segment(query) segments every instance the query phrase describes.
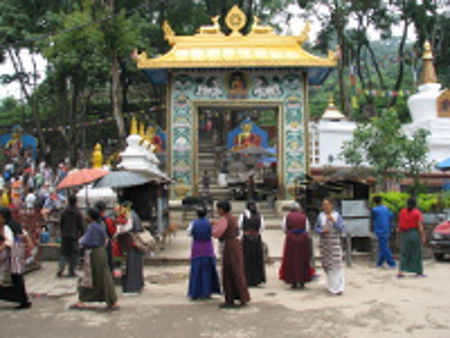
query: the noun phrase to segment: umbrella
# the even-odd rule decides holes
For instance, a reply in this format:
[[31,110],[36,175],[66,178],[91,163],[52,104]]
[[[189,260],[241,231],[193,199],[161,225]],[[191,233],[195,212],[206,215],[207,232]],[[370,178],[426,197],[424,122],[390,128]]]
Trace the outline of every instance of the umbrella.
[[450,158],[448,158],[444,160],[437,164],[436,168],[442,171],[446,171],[450,170]]
[[235,153],[247,155],[252,155],[269,156],[273,156],[273,153],[269,151],[262,147],[258,146],[254,146],[246,148],[236,151]]
[[107,187],[112,188],[122,188],[136,186],[144,184],[151,181],[152,177],[141,174],[128,171],[113,171],[99,179],[94,185],[95,188],[103,188]]
[[108,174],[110,171],[99,169],[82,169],[70,173],[58,184],[57,188],[59,189],[68,188],[72,187],[79,186],[92,182]]

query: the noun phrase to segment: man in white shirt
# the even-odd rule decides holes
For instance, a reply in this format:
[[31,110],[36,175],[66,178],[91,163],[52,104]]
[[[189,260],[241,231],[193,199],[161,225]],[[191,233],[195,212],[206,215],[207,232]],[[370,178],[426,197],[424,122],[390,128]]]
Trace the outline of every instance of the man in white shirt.
[[35,207],[35,205],[37,197],[35,193],[34,188],[30,187],[28,190],[28,194],[26,195],[25,202],[25,206],[30,209]]

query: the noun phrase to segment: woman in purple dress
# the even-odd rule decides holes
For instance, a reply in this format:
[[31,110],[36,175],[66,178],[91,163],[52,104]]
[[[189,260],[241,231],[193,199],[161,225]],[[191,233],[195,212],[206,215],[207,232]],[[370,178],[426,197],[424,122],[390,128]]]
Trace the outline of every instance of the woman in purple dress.
[[193,238],[191,253],[191,264],[188,295],[191,299],[201,299],[210,298],[213,293],[220,294],[220,288],[212,240],[212,225],[206,217],[207,212],[205,208],[201,208],[196,211],[198,218],[191,223],[188,228],[188,232]]

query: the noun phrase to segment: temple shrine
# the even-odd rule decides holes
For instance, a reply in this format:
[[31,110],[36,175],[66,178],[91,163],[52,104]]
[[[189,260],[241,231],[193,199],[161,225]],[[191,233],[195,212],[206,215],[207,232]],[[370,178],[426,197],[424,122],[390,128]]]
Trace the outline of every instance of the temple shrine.
[[[309,26],[308,22],[299,36],[281,36],[276,34],[272,27],[262,25],[257,17],[252,18],[252,24],[247,35],[242,31],[249,19],[236,4],[223,19],[226,27],[221,27],[221,18],[213,17],[211,25],[200,27],[197,34],[190,36],[178,36],[167,21],[163,25],[165,38],[172,47],[165,55],[151,58],[144,52],[134,55],[137,65],[149,78],[154,85],[166,86],[167,99],[166,118],[167,135],[166,144],[166,173],[173,179],[171,198],[176,199],[198,195],[203,173],[207,172],[215,183],[224,177],[225,186],[243,182],[251,175],[262,185],[268,171],[276,180],[276,196],[280,201],[293,198],[297,179],[309,172],[308,139],[309,109],[308,104],[308,89],[310,85],[321,85],[337,63],[337,53],[330,51],[327,57],[318,57],[307,52],[302,45],[308,40]],[[233,177],[233,166],[241,161],[243,169]],[[257,168],[264,167],[264,173]]]

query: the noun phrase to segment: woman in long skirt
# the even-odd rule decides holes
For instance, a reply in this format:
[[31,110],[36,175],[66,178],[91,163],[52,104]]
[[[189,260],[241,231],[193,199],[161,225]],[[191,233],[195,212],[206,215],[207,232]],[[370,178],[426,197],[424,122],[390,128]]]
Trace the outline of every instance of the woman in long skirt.
[[87,217],[89,225],[84,236],[80,239],[80,243],[84,250],[84,265],[83,269],[84,273],[79,286],[79,302],[69,307],[72,309],[85,309],[85,302],[106,302],[107,305],[106,310],[115,310],[119,309],[111,271],[108,264],[108,256],[106,248],[108,237],[104,223],[101,220],[100,211],[96,208],[90,208],[87,212]]
[[286,234],[282,261],[279,275],[280,279],[293,286],[291,288],[295,288],[299,285],[303,288],[305,282],[310,282],[312,278],[311,273],[311,254],[309,236],[309,223],[305,214],[301,212],[301,206],[297,203],[292,203],[289,214],[284,218],[282,227]]
[[423,217],[421,212],[416,207],[416,199],[412,197],[407,200],[407,208],[402,209],[399,215],[399,229],[401,241],[400,252],[400,263],[398,277],[401,278],[405,276],[404,272],[414,273],[420,277],[426,277],[423,273],[422,244],[426,242],[425,232],[423,225]]
[[316,222],[315,230],[320,236],[320,249],[322,264],[322,266],[327,276],[327,283],[329,292],[334,295],[341,295],[343,292],[345,283],[342,257],[341,234],[344,229],[342,218],[338,212],[333,210],[334,206],[332,201],[328,199],[324,199],[323,204],[323,210],[319,215]]
[[222,201],[217,203],[217,211],[220,217],[221,217],[213,229],[213,236],[221,241],[223,245],[222,254],[222,279],[225,302],[219,306],[223,308],[235,307],[234,301],[238,300],[241,306],[245,306],[250,300],[245,275],[242,248],[238,236],[238,227],[236,218],[230,214],[231,208],[231,204],[227,201]]
[[24,262],[25,242],[29,242],[29,237],[23,230],[21,225],[12,220],[11,213],[8,208],[0,208],[0,299],[10,302],[18,303],[17,309],[29,309],[32,305],[27,295],[23,276]]
[[196,211],[198,218],[191,223],[188,228],[188,232],[193,238],[191,250],[191,264],[189,280],[188,296],[192,299],[205,299],[210,298],[212,293],[220,294],[220,288],[212,240],[212,225],[206,217],[207,211],[205,208],[201,208]]
[[261,237],[261,233],[264,229],[264,218],[258,213],[256,203],[252,201],[247,203],[247,209],[240,216],[238,220],[239,229],[243,232],[242,239],[242,245],[243,249],[244,263],[247,285],[250,286],[255,286],[266,282],[264,259],[263,245]]

